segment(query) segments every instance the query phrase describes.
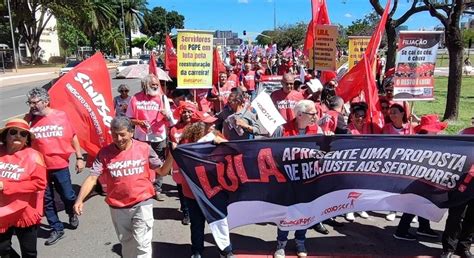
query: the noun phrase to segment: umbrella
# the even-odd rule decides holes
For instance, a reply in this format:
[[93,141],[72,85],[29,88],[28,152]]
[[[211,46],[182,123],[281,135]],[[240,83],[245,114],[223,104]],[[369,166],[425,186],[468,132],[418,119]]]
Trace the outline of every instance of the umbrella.
[[[137,65],[132,65],[127,67],[120,72],[116,77],[117,78],[137,78],[141,79],[149,74],[149,65],[147,64],[139,64]],[[165,71],[158,67],[156,67],[158,79],[160,80],[167,81],[173,81]]]

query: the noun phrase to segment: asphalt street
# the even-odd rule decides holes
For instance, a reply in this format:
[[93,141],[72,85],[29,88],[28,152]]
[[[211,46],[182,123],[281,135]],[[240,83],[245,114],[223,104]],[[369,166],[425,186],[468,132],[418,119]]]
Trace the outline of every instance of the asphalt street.
[[[308,230],[306,246],[311,256],[338,256],[379,257],[396,256],[400,257],[421,256],[438,256],[441,252],[440,238],[434,239],[420,237],[418,241],[409,242],[394,239],[392,236],[398,223],[399,218],[392,222],[385,221],[385,212],[369,212],[371,218],[365,219],[357,217],[356,221],[351,223],[346,221],[342,216],[335,219],[344,223],[344,227],[336,228],[328,227],[331,234],[324,236],[312,230]],[[50,235],[46,220],[43,219],[38,238],[38,245],[39,257],[119,257],[120,251],[120,246],[111,221],[108,208],[102,196],[94,195],[89,198],[85,204],[85,212],[80,218],[80,226],[77,230],[66,229],[65,237],[53,246],[45,246],[44,241]],[[153,257],[190,257],[190,228],[181,224],[181,216],[175,185],[169,176],[164,179],[164,187],[166,198],[164,202],[155,202],[154,213],[155,220],[153,234]],[[257,257],[272,257],[276,244],[276,226],[263,223],[261,224],[244,226],[231,231],[231,240],[238,257],[256,257],[251,255],[261,255]],[[2,126],[8,118],[23,114],[29,110],[25,103],[27,91],[32,88],[44,85],[48,81],[37,81],[33,83],[19,84],[0,88],[0,118]],[[208,228],[206,228],[205,243],[206,247],[204,257],[218,257],[218,251]],[[118,94],[115,89],[122,83],[126,83],[131,86],[131,94],[137,92],[140,88],[138,79],[118,80],[112,79],[112,87],[114,96]],[[87,170],[78,175],[72,169],[71,176],[74,187],[78,190],[83,181],[88,174]],[[67,216],[63,210],[61,202],[58,197],[57,203],[61,220],[67,224]],[[432,226],[440,236],[444,226],[445,218],[439,223],[432,222]],[[290,241],[287,250],[288,257],[295,257],[294,241]],[[14,248],[19,251],[18,243],[14,237]],[[412,234],[418,224],[412,224]],[[253,212],[264,212],[259,209]]]

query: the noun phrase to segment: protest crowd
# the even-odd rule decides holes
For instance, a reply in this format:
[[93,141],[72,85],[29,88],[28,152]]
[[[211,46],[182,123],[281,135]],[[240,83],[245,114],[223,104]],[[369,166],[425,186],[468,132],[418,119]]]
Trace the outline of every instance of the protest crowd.
[[[54,198],[56,191],[64,204],[72,229],[79,227],[79,216],[85,212],[86,198],[94,190],[104,193],[116,233],[122,247],[122,257],[152,257],[153,207],[154,200],[164,201],[162,183],[163,177],[171,175],[178,189],[183,228],[176,230],[190,230],[191,257],[201,257],[204,249],[204,232],[206,217],[185,173],[173,159],[172,152],[182,144],[209,142],[217,145],[236,140],[285,139],[289,137],[317,135],[325,136],[344,135],[441,135],[448,125],[435,114],[416,116],[407,101],[394,100],[393,89],[395,73],[393,68],[382,74],[383,64],[377,59],[378,78],[372,78],[373,85],[377,85],[375,97],[362,94],[347,94],[347,87],[340,85],[341,76],[334,71],[320,71],[308,68],[310,61],[301,49],[279,50],[272,46],[264,48],[243,48],[236,52],[227,53],[215,75],[216,79],[211,89],[180,89],[176,84],[162,81],[152,73],[141,79],[141,91],[132,93],[126,83],[119,86],[117,95],[113,100],[115,115],[110,122],[111,142],[101,148],[90,163],[90,173],[82,185],[80,192],[75,192],[72,187],[69,166],[71,154],[78,172],[84,171],[88,159],[83,155],[77,131],[66,110],[56,109],[50,106],[51,96],[44,88],[34,88],[27,93],[29,112],[23,118],[8,121],[0,131],[0,209],[5,215],[0,218],[0,257],[7,257],[14,252],[11,241],[14,234],[19,238],[21,257],[37,257],[37,230],[43,215],[52,230],[44,245],[59,244],[65,233],[63,223],[59,220]],[[472,200],[450,208],[442,237],[430,228],[430,220],[407,213],[401,214],[390,210],[386,215],[386,221],[394,221],[399,214],[400,221],[393,237],[400,240],[416,241],[418,237],[441,238],[443,249],[440,257],[474,257],[470,250],[474,226],[474,207]],[[294,231],[297,257],[308,256],[305,244],[307,230],[315,230],[324,235],[330,234],[327,225],[340,228],[345,224],[329,218],[307,228]],[[275,233],[276,244],[274,258],[285,258],[289,231],[278,228]],[[354,222],[357,217],[368,219],[370,210],[342,214],[348,222]],[[234,246],[230,243],[220,249],[220,257],[234,257]],[[271,120],[278,116],[284,122],[270,127],[262,115]],[[411,222],[420,223],[415,235],[409,232]],[[460,134],[474,134],[472,127],[464,129]],[[377,107],[381,116],[375,116],[373,107]]]

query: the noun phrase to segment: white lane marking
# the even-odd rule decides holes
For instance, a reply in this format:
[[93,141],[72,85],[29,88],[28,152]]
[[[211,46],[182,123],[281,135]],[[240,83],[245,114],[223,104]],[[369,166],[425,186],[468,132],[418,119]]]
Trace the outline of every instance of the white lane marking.
[[24,116],[24,112],[23,114],[19,114],[5,119],[3,120],[2,121],[2,122],[6,122],[7,121],[15,118],[19,118],[23,116]]
[[12,79],[24,78],[38,76],[44,75],[55,74],[55,72],[45,72],[41,73],[27,74],[22,75],[18,75],[10,76],[0,77],[0,81],[2,81]]

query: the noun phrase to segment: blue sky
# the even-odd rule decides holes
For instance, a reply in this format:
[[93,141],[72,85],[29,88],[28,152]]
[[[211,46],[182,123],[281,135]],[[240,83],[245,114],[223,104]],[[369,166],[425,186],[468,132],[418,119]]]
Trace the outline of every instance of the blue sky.
[[[161,6],[169,11],[174,10],[185,16],[185,29],[210,30],[231,30],[239,33],[239,37],[242,37],[242,31],[245,30],[252,36],[265,30],[269,30],[273,29],[274,19],[274,6],[276,10],[277,26],[288,24],[293,24],[300,21],[308,22],[311,18],[311,0],[148,0],[148,6],[150,9],[156,6]],[[368,0],[326,0],[328,7],[330,17],[332,23],[338,23],[346,26],[351,24],[355,20],[363,17],[373,9]],[[427,13],[413,15],[405,24],[412,30],[417,30],[421,28],[430,29],[440,24],[438,20],[432,17]],[[411,0],[400,0],[398,10],[394,17],[397,18],[409,8]],[[381,0],[384,6],[386,1]]]

